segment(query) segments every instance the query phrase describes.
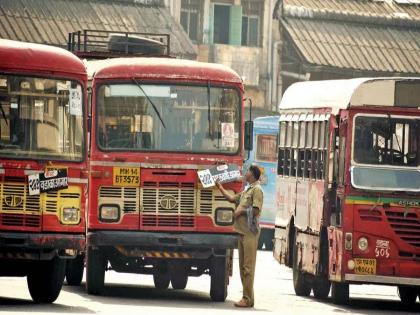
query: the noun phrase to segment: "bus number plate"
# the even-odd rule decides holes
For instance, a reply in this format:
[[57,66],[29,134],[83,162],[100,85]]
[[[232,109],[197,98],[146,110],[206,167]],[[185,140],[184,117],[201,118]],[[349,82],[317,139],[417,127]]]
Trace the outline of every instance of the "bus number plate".
[[363,274],[365,275],[376,274],[376,259],[369,259],[355,258],[355,269],[354,269],[356,274]]
[[114,167],[113,170],[113,185],[115,186],[134,187],[138,187],[140,184],[140,168],[132,167]]

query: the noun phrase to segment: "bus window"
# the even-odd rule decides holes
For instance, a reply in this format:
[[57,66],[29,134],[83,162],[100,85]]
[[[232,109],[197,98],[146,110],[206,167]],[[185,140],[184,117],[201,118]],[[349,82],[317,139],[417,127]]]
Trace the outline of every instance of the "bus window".
[[381,165],[410,166],[418,166],[418,149],[417,136],[419,133],[419,120],[407,118],[403,118],[387,116],[376,117],[368,116],[357,116],[355,120],[354,145],[354,159],[356,163],[366,164]]
[[275,162],[277,159],[276,144],[277,146],[277,139],[276,135],[257,135],[257,142],[256,159],[257,161],[266,162]]
[[302,178],[303,176],[304,178],[305,158],[305,150],[306,130],[306,124],[308,124],[304,121],[302,121],[298,124],[300,124],[300,131],[298,147],[298,163],[297,176]]

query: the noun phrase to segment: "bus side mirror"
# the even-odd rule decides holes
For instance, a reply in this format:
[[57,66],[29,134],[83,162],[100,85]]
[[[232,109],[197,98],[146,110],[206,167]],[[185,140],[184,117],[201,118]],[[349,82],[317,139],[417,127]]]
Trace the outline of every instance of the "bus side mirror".
[[244,145],[244,149],[250,151],[254,150],[253,149],[253,121],[250,120],[245,122]]

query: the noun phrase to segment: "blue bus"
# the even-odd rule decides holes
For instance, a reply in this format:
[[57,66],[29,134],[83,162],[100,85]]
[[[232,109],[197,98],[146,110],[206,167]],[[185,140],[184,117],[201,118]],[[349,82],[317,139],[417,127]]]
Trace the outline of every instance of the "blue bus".
[[253,149],[250,153],[250,157],[244,166],[244,171],[252,164],[257,165],[262,169],[261,186],[264,192],[264,202],[260,220],[261,232],[259,243],[259,249],[265,248],[267,250],[273,250],[274,231],[276,212],[276,187],[277,165],[277,146],[279,126],[279,116],[270,116],[266,117],[259,117],[254,120],[254,135],[253,140],[254,142]]

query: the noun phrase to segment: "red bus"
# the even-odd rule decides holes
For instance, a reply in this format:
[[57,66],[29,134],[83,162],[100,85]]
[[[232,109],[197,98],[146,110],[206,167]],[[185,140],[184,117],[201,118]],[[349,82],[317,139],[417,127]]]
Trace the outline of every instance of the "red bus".
[[[66,272],[66,262],[84,264],[78,255],[85,247],[85,217],[84,212],[87,192],[85,119],[84,104],[86,93],[87,74],[84,65],[77,57],[62,49],[48,46],[4,40],[0,40],[0,199],[0,276],[27,276],[28,288],[34,301],[42,303],[50,303],[56,300],[60,292]],[[67,280],[71,283],[80,281],[81,275],[69,272]]]
[[278,161],[277,196],[278,208],[274,255],[281,263],[293,268],[293,279],[296,295],[307,296],[313,291],[316,298],[327,298],[331,288],[333,302],[340,304],[348,303],[350,284],[376,284],[397,286],[401,301],[408,305],[415,303],[420,289],[420,162],[420,79],[400,78],[355,79],[296,83],[287,90],[280,105],[280,135]]
[[[162,289],[168,287],[171,282],[173,289],[185,289],[189,276],[211,275],[210,297],[216,301],[225,301],[232,258],[232,251],[236,244],[236,236],[232,230],[234,206],[226,201],[215,188],[202,188],[196,171],[222,164],[233,163],[241,167],[243,156],[242,142],[243,120],[243,87],[241,78],[233,71],[220,65],[165,58],[133,58],[112,59],[88,62],[88,72],[93,73],[92,88],[92,126],[91,130],[89,208],[87,243],[87,292],[93,294],[101,294],[104,289],[105,270],[153,275],[155,286]],[[241,188],[241,182],[226,185],[237,193]],[[233,132],[224,135],[224,126]]]

